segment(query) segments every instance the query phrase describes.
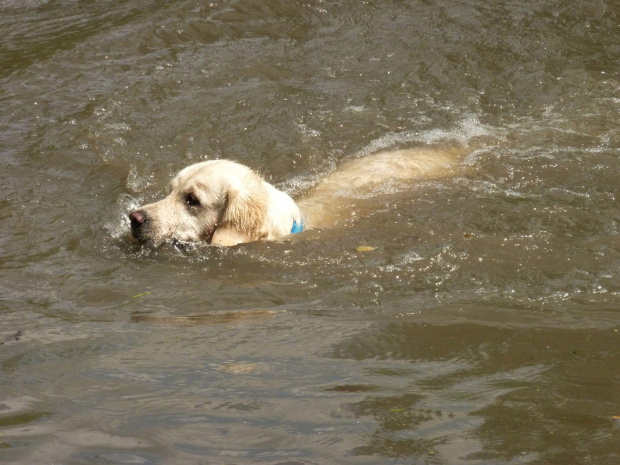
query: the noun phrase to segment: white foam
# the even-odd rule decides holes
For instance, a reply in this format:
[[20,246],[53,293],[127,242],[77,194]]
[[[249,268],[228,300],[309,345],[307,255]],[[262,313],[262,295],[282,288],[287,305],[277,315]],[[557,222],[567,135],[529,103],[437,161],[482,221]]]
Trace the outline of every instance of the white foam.
[[364,156],[369,154],[401,145],[415,143],[429,145],[444,143],[451,143],[466,144],[474,138],[493,135],[499,135],[500,131],[496,128],[484,124],[480,122],[478,116],[474,114],[468,114],[452,129],[434,129],[425,131],[390,133],[372,141],[368,146],[359,151],[356,155],[358,157]]
[[128,234],[130,224],[127,215],[130,212],[136,209],[140,206],[140,200],[124,193],[119,195],[116,203],[115,216],[106,223],[104,227],[108,232],[110,236],[118,240]]

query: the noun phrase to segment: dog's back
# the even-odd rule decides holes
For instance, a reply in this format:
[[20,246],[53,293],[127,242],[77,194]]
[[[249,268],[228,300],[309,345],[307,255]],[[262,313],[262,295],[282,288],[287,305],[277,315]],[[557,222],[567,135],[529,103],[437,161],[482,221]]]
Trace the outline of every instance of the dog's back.
[[462,169],[462,165],[457,163],[467,152],[463,149],[432,150],[428,149],[406,149],[402,150],[382,152],[348,161],[322,180],[304,197],[296,201],[304,213],[306,222],[312,227],[327,227],[350,216],[350,207],[355,200],[365,196],[383,183],[393,180],[401,181],[421,179],[435,179],[455,175]]

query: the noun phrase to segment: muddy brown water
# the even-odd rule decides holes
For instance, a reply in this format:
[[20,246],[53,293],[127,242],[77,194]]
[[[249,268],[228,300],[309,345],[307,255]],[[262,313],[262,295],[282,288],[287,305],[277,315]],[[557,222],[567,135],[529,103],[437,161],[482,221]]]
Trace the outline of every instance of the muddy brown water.
[[[0,1],[0,460],[3,464],[377,464],[620,464],[620,250],[618,189],[620,169],[620,7],[610,0],[459,1],[148,1]],[[372,194],[372,209],[362,216],[353,204],[350,217],[337,228],[308,231],[277,242],[247,244],[228,249],[139,249],[127,239],[129,209],[164,195],[167,181],[182,167],[205,158],[231,158],[261,171],[270,182],[294,196],[303,194],[341,162],[384,149],[472,146],[461,173],[452,178],[388,187]]]

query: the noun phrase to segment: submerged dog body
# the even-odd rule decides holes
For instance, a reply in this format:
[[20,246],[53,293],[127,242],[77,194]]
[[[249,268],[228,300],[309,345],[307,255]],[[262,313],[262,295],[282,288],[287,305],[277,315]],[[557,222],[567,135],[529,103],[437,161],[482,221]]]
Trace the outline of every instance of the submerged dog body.
[[245,242],[276,239],[309,227],[326,227],[342,219],[346,204],[335,199],[351,197],[388,179],[410,179],[443,177],[454,173],[454,164],[459,154],[455,151],[402,150],[381,153],[349,161],[319,183],[308,195],[297,203],[288,195],[269,184],[248,167],[228,160],[217,160],[201,162],[185,168],[172,180],[168,196],[160,201],[143,206],[129,214],[132,236],[142,244],[159,245],[169,240],[181,242],[203,242],[214,245],[227,246]]

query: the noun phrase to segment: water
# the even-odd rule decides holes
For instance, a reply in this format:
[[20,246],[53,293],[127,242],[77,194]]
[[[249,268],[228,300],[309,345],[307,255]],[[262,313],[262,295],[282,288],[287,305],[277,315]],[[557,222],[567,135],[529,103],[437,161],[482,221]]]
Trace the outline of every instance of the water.
[[[610,0],[310,2],[239,0],[206,3],[183,1],[18,2],[0,1],[0,154],[0,462],[84,464],[312,463],[399,464],[616,464],[620,460],[619,327],[620,210],[618,206],[620,73],[620,7]],[[341,162],[380,150],[447,145],[471,146],[462,175],[375,193],[373,211],[332,229],[308,231],[279,242],[246,244],[230,249],[139,249],[127,239],[127,211],[162,196],[175,171],[204,158],[231,158],[260,170],[270,182],[293,195],[301,195]]]

